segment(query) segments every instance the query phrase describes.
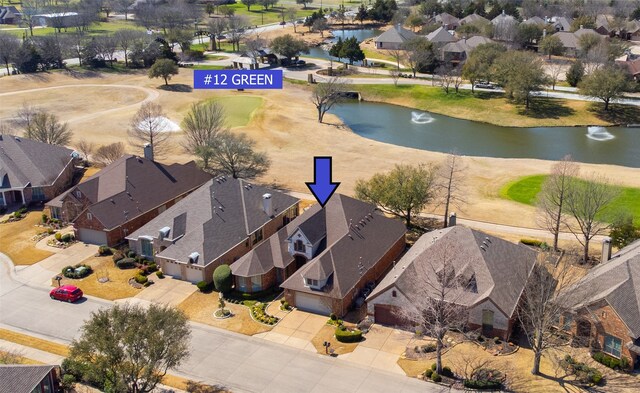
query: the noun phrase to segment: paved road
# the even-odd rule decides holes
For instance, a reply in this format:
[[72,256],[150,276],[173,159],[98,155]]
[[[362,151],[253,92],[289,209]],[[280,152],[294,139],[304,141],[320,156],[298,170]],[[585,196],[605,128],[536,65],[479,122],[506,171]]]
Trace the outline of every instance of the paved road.
[[[276,392],[280,393],[319,392],[371,393],[376,392],[443,392],[447,389],[410,378],[353,364],[338,358],[330,358],[302,350],[298,350],[257,338],[250,337],[192,322],[191,357],[180,367],[170,373],[212,384],[221,384],[236,392]],[[17,281],[11,261],[0,253],[0,327],[16,330],[65,344],[79,335],[79,329],[92,311],[111,306],[111,302],[89,297],[79,304],[69,304],[50,300],[48,296],[49,287],[30,285]]]

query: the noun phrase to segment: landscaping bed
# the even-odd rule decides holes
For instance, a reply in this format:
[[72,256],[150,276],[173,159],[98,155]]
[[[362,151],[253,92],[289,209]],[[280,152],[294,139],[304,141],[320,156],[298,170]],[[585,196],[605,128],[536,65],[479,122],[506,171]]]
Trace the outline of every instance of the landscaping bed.
[[0,251],[12,259],[13,263],[17,265],[30,265],[40,261],[53,254],[51,252],[39,249],[35,247],[35,243],[32,239],[39,234],[38,226],[41,222],[42,210],[34,210],[26,213],[25,217],[18,221],[5,223],[0,226],[2,233],[0,237]]

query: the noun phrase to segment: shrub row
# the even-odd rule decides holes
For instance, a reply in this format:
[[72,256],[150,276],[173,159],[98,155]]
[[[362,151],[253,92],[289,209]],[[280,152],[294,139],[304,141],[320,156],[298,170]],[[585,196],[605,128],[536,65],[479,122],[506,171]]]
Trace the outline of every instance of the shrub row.
[[486,389],[496,390],[501,389],[503,385],[506,378],[503,373],[497,370],[493,369],[485,368],[481,368],[474,372],[471,379],[466,379],[463,381],[463,385],[468,388],[477,389],[481,390]]
[[362,333],[359,329],[351,330],[347,329],[344,325],[341,325],[335,329],[335,334],[337,341],[345,343],[353,343],[361,341],[362,337]]
[[627,370],[630,365],[629,359],[623,357],[620,359],[618,359],[602,352],[597,352],[592,354],[592,358],[596,361],[610,368],[617,370]]
[[425,345],[419,346],[415,346],[414,349],[415,353],[420,353],[420,352],[424,353],[428,353],[433,352],[436,350],[436,345],[434,344],[427,344]]
[[71,241],[75,240],[74,235],[70,233],[65,234],[63,235],[59,232],[58,231],[55,235],[55,239],[60,242],[67,243],[71,242]]
[[266,308],[267,304],[265,303],[257,302],[250,307],[250,311],[254,319],[262,323],[270,325],[274,325],[279,321],[279,317],[272,316],[266,313]]
[[80,279],[85,277],[92,273],[92,269],[91,266],[84,264],[78,264],[74,266],[67,266],[63,268],[61,273],[67,278],[76,279]]
[[521,243],[525,245],[546,249],[549,247],[547,243],[539,240],[531,239],[521,239],[520,242]]
[[564,359],[560,362],[562,368],[566,371],[574,374],[579,382],[584,383],[593,384],[597,385],[601,383],[603,379],[603,375],[600,371],[574,359],[570,355],[566,355]]
[[121,269],[127,269],[135,267],[135,263],[136,263],[135,259],[131,258],[121,258],[123,259],[119,259],[116,263],[116,266]]

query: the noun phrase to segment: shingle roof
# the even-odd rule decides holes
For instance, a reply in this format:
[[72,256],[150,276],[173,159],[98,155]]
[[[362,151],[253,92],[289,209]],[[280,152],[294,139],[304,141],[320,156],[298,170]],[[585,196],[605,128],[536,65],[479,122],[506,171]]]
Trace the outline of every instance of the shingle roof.
[[599,37],[600,37],[599,33],[593,29],[583,28],[581,28],[574,32],[575,36],[579,38],[580,37],[583,35],[588,34],[593,34],[598,36]]
[[[371,300],[394,285],[411,300],[413,296],[428,296],[424,289],[434,287],[424,284],[434,278],[435,274],[425,274],[425,272],[442,270],[446,258],[448,266],[453,267],[457,278],[475,279],[477,289],[476,293],[468,291],[450,292],[456,298],[450,300],[469,306],[477,304],[489,299],[509,318],[513,315],[526,282],[525,276],[530,273],[536,261],[537,253],[524,245],[516,244],[461,226],[454,227],[433,231],[423,235],[419,239],[379,284],[367,298]],[[515,274],[519,271],[528,273]]]
[[376,38],[375,42],[397,43],[401,44],[411,39],[416,37],[416,34],[411,31],[404,28],[398,25],[396,25],[386,31]]
[[610,26],[609,19],[607,15],[600,14],[596,16],[596,28],[600,28],[601,27],[608,31],[610,30]]
[[534,16],[522,22],[522,24],[526,24],[545,25],[546,23],[547,22],[543,19],[537,16]]
[[[388,218],[377,212],[373,205],[336,193],[326,205],[324,209],[317,208],[312,214],[320,214],[325,215],[327,236],[325,248],[298,271],[286,280],[280,287],[298,291],[317,294],[322,296],[342,299],[359,282],[362,274],[372,268],[406,232],[404,224],[397,220]],[[304,286],[303,277],[313,278],[321,280],[328,279],[328,283],[322,291],[314,290]]]
[[569,31],[571,28],[571,20],[570,18],[562,17],[557,17],[553,19],[551,19],[555,21],[553,23],[556,28],[560,28],[561,31]]
[[474,36],[467,39],[463,39],[456,42],[452,42],[447,44],[443,47],[443,51],[446,52],[454,53],[469,52],[473,49],[482,44],[493,43],[494,41],[486,37],[480,36]]
[[238,179],[228,178],[224,180],[219,178],[211,180],[126,238],[135,240],[140,236],[156,236],[161,228],[170,227],[168,239],[175,239],[182,235],[185,235],[157,255],[158,256],[183,262],[187,261],[190,254],[197,251],[200,256],[196,264],[204,266],[214,261],[233,247],[246,239],[251,234],[273,219],[263,209],[263,195],[270,194],[275,217],[298,203],[298,199],[278,191]]
[[502,13],[491,20],[491,22],[495,25],[502,22],[515,23],[517,23],[517,20],[513,16]]
[[487,19],[475,13],[468,15],[460,20],[460,25],[467,24],[467,23],[484,22],[489,23],[491,22]]
[[427,40],[434,43],[445,43],[457,41],[457,39],[451,34],[442,26],[437,29],[426,36]]
[[47,186],[52,184],[55,180],[73,159],[72,155],[73,150],[61,146],[48,144],[25,138],[8,135],[0,135],[0,188],[22,188],[29,184],[33,187]]
[[573,49],[577,49],[578,45],[578,40],[577,36],[573,33],[568,31],[561,31],[554,33],[553,36],[559,38],[565,48]]
[[608,261],[592,269],[580,280],[565,291],[571,300],[575,310],[603,300],[607,301],[626,325],[634,338],[640,338],[640,240],[622,249]]
[[31,365],[0,365],[0,393],[31,393],[34,389],[55,366],[51,365],[39,365],[35,366]]
[[459,24],[460,20],[454,16],[448,13],[444,12],[435,16],[435,21],[438,23],[445,25],[450,25],[459,26]]
[[125,155],[81,183],[51,201],[49,205],[58,206],[67,198],[73,198],[73,193],[80,191],[90,202],[87,210],[108,229],[114,228],[189,191],[194,189],[205,183],[211,176],[198,168],[194,162],[166,165],[140,157],[129,155]]

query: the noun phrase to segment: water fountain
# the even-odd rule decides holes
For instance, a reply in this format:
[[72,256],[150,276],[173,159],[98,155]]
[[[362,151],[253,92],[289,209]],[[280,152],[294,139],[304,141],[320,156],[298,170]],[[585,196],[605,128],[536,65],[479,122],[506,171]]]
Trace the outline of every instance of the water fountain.
[[605,141],[610,140],[615,138],[615,136],[608,132],[605,127],[597,126],[588,127],[586,136],[590,139],[597,141]]
[[412,117],[411,122],[415,124],[428,124],[436,120],[429,114],[424,112],[418,112],[412,111],[411,114]]

